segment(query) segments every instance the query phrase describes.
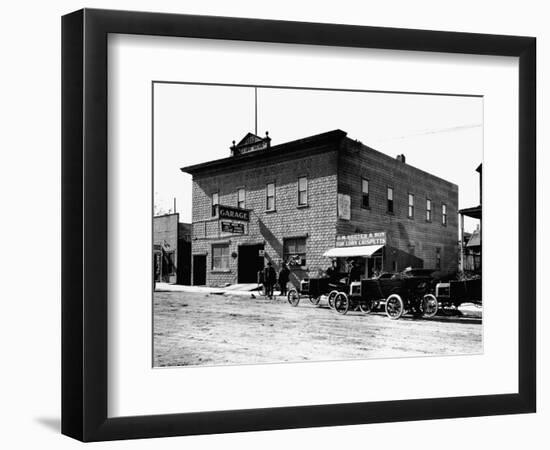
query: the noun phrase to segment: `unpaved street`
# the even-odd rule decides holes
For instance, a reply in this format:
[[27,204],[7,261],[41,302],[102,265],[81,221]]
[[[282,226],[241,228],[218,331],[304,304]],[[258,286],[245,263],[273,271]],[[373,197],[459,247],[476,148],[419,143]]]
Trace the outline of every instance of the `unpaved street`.
[[342,316],[329,309],[323,299],[318,307],[310,305],[307,299],[303,299],[297,308],[292,307],[281,297],[271,300],[238,296],[183,292],[155,292],[154,297],[154,366],[213,365],[267,363],[290,361],[315,361],[425,355],[469,354],[482,352],[482,335],[481,312],[474,312],[460,317],[450,316],[437,316],[432,319],[420,319],[407,316],[395,321],[388,318],[382,313],[366,314],[351,311]]

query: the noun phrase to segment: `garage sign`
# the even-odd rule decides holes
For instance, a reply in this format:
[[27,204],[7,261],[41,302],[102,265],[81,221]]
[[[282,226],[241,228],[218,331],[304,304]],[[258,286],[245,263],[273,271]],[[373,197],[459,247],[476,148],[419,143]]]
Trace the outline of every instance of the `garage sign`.
[[244,209],[232,207],[230,206],[218,205],[218,214],[220,219],[229,219],[238,220],[242,221],[249,222],[250,218],[250,211]]

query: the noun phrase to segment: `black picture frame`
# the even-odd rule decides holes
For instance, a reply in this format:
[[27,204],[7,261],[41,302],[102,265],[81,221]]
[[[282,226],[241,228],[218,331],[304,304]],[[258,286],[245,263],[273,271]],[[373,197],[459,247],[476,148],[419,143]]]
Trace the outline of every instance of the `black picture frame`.
[[[536,412],[536,404],[536,38],[478,34],[235,18],[84,9],[62,17],[62,433],[83,441],[91,441],[357,424]],[[306,406],[107,418],[107,385],[107,197],[107,37],[109,33],[185,37],[368,48],[508,56],[519,57],[519,169],[519,296],[519,391],[512,394]]]

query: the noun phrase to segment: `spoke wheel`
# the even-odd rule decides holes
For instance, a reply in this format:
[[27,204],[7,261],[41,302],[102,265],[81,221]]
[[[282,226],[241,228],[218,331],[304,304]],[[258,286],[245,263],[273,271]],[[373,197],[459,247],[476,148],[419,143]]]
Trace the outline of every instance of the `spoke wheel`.
[[403,301],[400,296],[396,294],[391,294],[387,299],[385,308],[386,314],[390,319],[394,320],[399,319],[403,315],[404,311],[404,305]]
[[318,305],[320,301],[320,296],[314,297],[310,296],[309,299],[310,303],[314,305]]
[[421,305],[423,316],[429,318],[433,317],[437,314],[438,310],[438,302],[435,296],[431,294],[428,294],[423,297]]
[[360,304],[359,302],[359,307],[362,312],[366,314],[372,312],[373,308],[373,301],[369,299],[370,300],[361,300]]
[[334,308],[338,313],[343,315],[347,313],[349,309],[350,303],[348,297],[345,293],[340,292],[336,296],[334,300]]
[[297,290],[296,289],[292,289],[288,292],[287,299],[290,305],[295,307],[298,306],[300,300],[300,296]]
[[338,295],[338,291],[334,290],[330,292],[328,296],[328,304],[331,309],[334,309],[334,300],[337,295]]

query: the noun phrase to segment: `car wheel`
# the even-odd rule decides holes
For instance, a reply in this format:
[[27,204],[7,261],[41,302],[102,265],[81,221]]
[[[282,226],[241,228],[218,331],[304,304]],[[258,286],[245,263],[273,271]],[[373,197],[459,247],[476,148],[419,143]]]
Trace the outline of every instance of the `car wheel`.
[[335,290],[332,290],[328,295],[328,304],[331,309],[334,309],[334,300],[336,296],[339,292]]
[[345,293],[341,292],[336,295],[336,296],[334,300],[334,308],[338,313],[343,315],[347,313],[349,309],[350,303],[348,297]]
[[404,311],[404,304],[402,298],[397,294],[392,294],[387,298],[385,308],[386,314],[390,319],[394,320],[399,319],[403,315]]
[[296,289],[292,289],[288,292],[287,299],[290,305],[295,307],[298,306],[298,305],[300,301],[300,296],[297,290]]
[[423,297],[421,305],[423,316],[429,318],[433,317],[437,314],[438,310],[438,302],[435,296],[431,294],[428,294]]

